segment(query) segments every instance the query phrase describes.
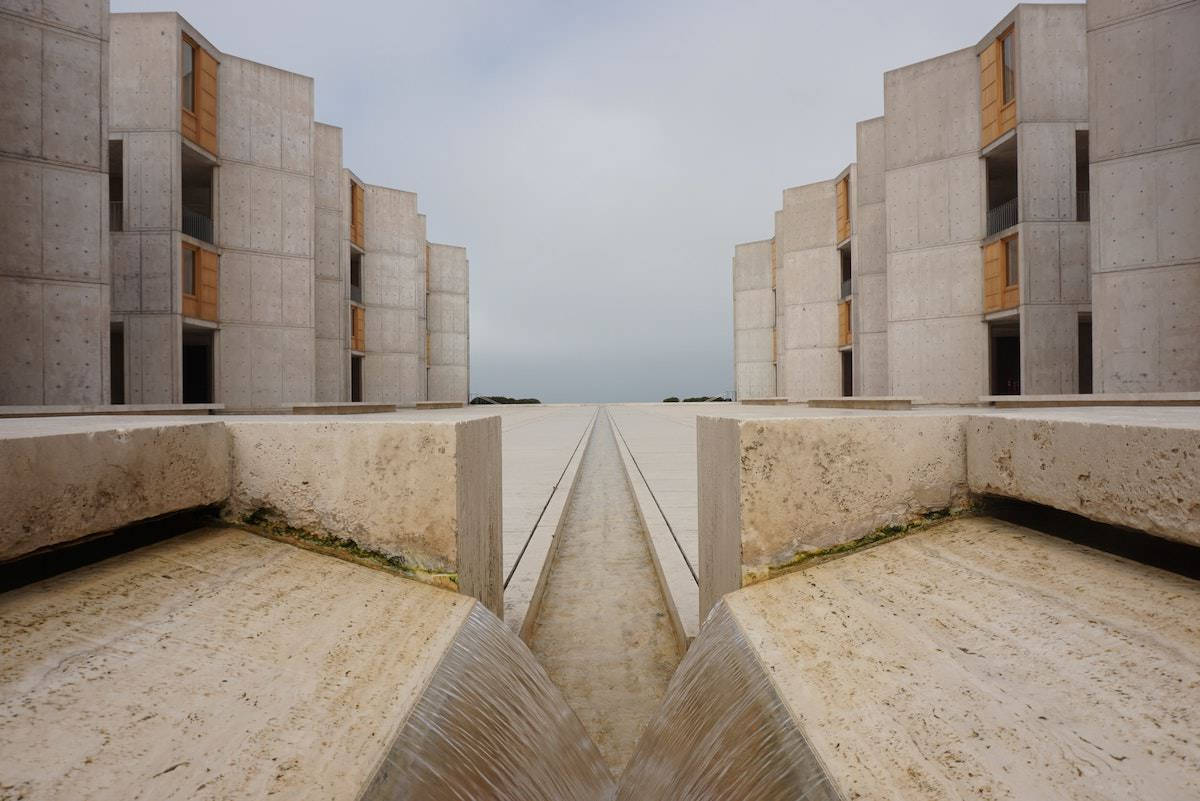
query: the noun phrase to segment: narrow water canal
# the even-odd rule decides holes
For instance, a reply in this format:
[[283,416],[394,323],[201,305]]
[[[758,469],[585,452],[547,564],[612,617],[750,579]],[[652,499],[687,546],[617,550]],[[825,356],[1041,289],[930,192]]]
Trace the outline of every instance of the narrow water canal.
[[562,532],[530,646],[598,746],[614,778],[618,779],[652,713],[657,709],[680,658],[643,529],[626,478],[606,410],[601,409],[581,463],[578,484],[566,510]]

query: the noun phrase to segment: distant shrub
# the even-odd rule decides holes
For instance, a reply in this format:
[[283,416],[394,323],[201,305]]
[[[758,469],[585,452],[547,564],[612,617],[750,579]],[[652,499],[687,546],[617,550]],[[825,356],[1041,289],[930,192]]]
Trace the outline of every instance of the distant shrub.
[[667,403],[675,403],[679,402],[679,398],[675,396],[664,398],[662,402]]
[[691,403],[698,402],[730,402],[729,398],[709,396],[704,397],[693,397],[685,398],[683,402],[687,402]]
[[540,404],[541,400],[534,398],[515,398],[504,396],[477,396],[470,401],[471,405],[519,404]]

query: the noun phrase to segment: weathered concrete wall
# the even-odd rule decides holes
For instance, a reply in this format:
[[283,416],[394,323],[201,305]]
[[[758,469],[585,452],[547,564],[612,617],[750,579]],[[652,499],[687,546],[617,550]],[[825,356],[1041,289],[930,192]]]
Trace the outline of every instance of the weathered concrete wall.
[[970,490],[975,493],[1001,495],[1054,507],[1107,523],[1123,526],[1200,546],[1200,412],[1180,409],[1140,410],[1093,409],[1086,411],[1042,411],[970,417],[967,427],[967,459]]
[[469,398],[469,265],[465,248],[431,243],[427,247],[428,271],[428,312],[427,327],[429,363],[428,368],[428,399],[467,402]]
[[350,395],[349,384],[349,218],[343,207],[343,183],[345,179],[343,164],[342,129],[321,123],[314,123],[314,187],[315,209],[314,242],[315,400],[325,402],[349,400]]
[[887,296],[887,237],[885,191],[885,125],[883,116],[857,123],[855,207],[852,211],[853,246],[854,380],[854,395],[886,396],[891,394],[887,346],[888,301]]
[[122,419],[56,418],[35,420],[13,419],[0,422],[0,495],[0,561],[171,512],[222,502],[230,491],[229,439],[222,422],[190,422]]
[[983,176],[979,155],[980,123],[978,62],[972,47],[885,73],[884,79],[888,321],[888,363],[892,393],[931,400],[970,401],[987,392],[988,350],[986,327],[981,323],[983,302],[981,240]]
[[315,394],[313,79],[225,54],[219,70],[221,167],[219,185],[221,265],[220,292],[222,402],[234,406],[264,406],[313,400]]
[[777,300],[783,307],[783,323],[779,337],[785,380],[778,394],[794,399],[839,395],[841,388],[841,365],[837,347],[838,324],[837,307],[840,285],[840,264],[836,246],[836,198],[834,181],[824,181],[787,189],[783,192],[783,208],[776,218]]
[[6,190],[0,213],[0,405],[104,403],[109,399],[109,341],[110,277],[107,179],[109,2],[5,3],[0,13],[0,182]]
[[734,353],[736,395],[738,399],[747,399],[776,397],[775,342],[776,303],[772,272],[772,239],[736,245],[733,261]]
[[304,536],[353,540],[359,547],[392,559],[415,579],[454,589],[477,598],[497,615],[502,615],[501,538],[502,534],[500,420],[495,416],[459,422],[336,421],[229,420],[233,459],[232,491],[224,513],[231,519],[284,526]]
[[1192,391],[1200,388],[1200,314],[1200,195],[1200,103],[1196,102],[1200,69],[1200,2],[1151,3],[1128,0],[1092,0],[1087,7],[1092,210],[1091,261],[1095,348],[1094,376],[1096,392]]
[[967,490],[964,418],[954,415],[865,416],[747,420],[701,417],[697,419],[700,589],[701,620],[723,594],[763,579],[786,567],[799,556],[858,539],[888,525],[903,524],[926,512],[964,504]]
[[418,271],[425,244],[423,226],[417,210],[417,194],[367,184],[365,194],[363,281],[363,301],[365,308],[364,401],[389,402],[411,406],[421,398],[418,351],[424,348],[423,333],[418,330]]

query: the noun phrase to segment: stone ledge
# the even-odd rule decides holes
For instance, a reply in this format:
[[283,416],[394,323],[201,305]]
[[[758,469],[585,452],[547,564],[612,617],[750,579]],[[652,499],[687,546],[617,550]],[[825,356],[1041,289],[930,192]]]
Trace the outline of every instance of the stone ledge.
[[146,404],[136,405],[110,404],[109,405],[15,406],[0,406],[0,418],[48,417],[67,416],[124,416],[147,415],[207,415],[220,413],[225,410],[224,404]]

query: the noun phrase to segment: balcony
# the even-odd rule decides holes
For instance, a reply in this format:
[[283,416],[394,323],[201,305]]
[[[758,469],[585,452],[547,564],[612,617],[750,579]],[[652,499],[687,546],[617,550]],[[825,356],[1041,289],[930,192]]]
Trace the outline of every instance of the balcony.
[[852,282],[850,278],[846,278],[841,281],[840,295],[840,299],[846,299],[850,297],[852,292]]
[[1018,220],[1018,198],[1014,197],[993,208],[987,210],[987,236],[993,235],[1016,225]]
[[214,243],[213,220],[207,216],[184,206],[182,216],[182,230],[184,234],[199,240],[210,243]]
[[1076,221],[1090,221],[1090,191],[1077,191],[1077,214]]
[[109,230],[115,232],[123,231],[123,202],[119,201],[110,201],[109,206],[110,219],[109,224]]

